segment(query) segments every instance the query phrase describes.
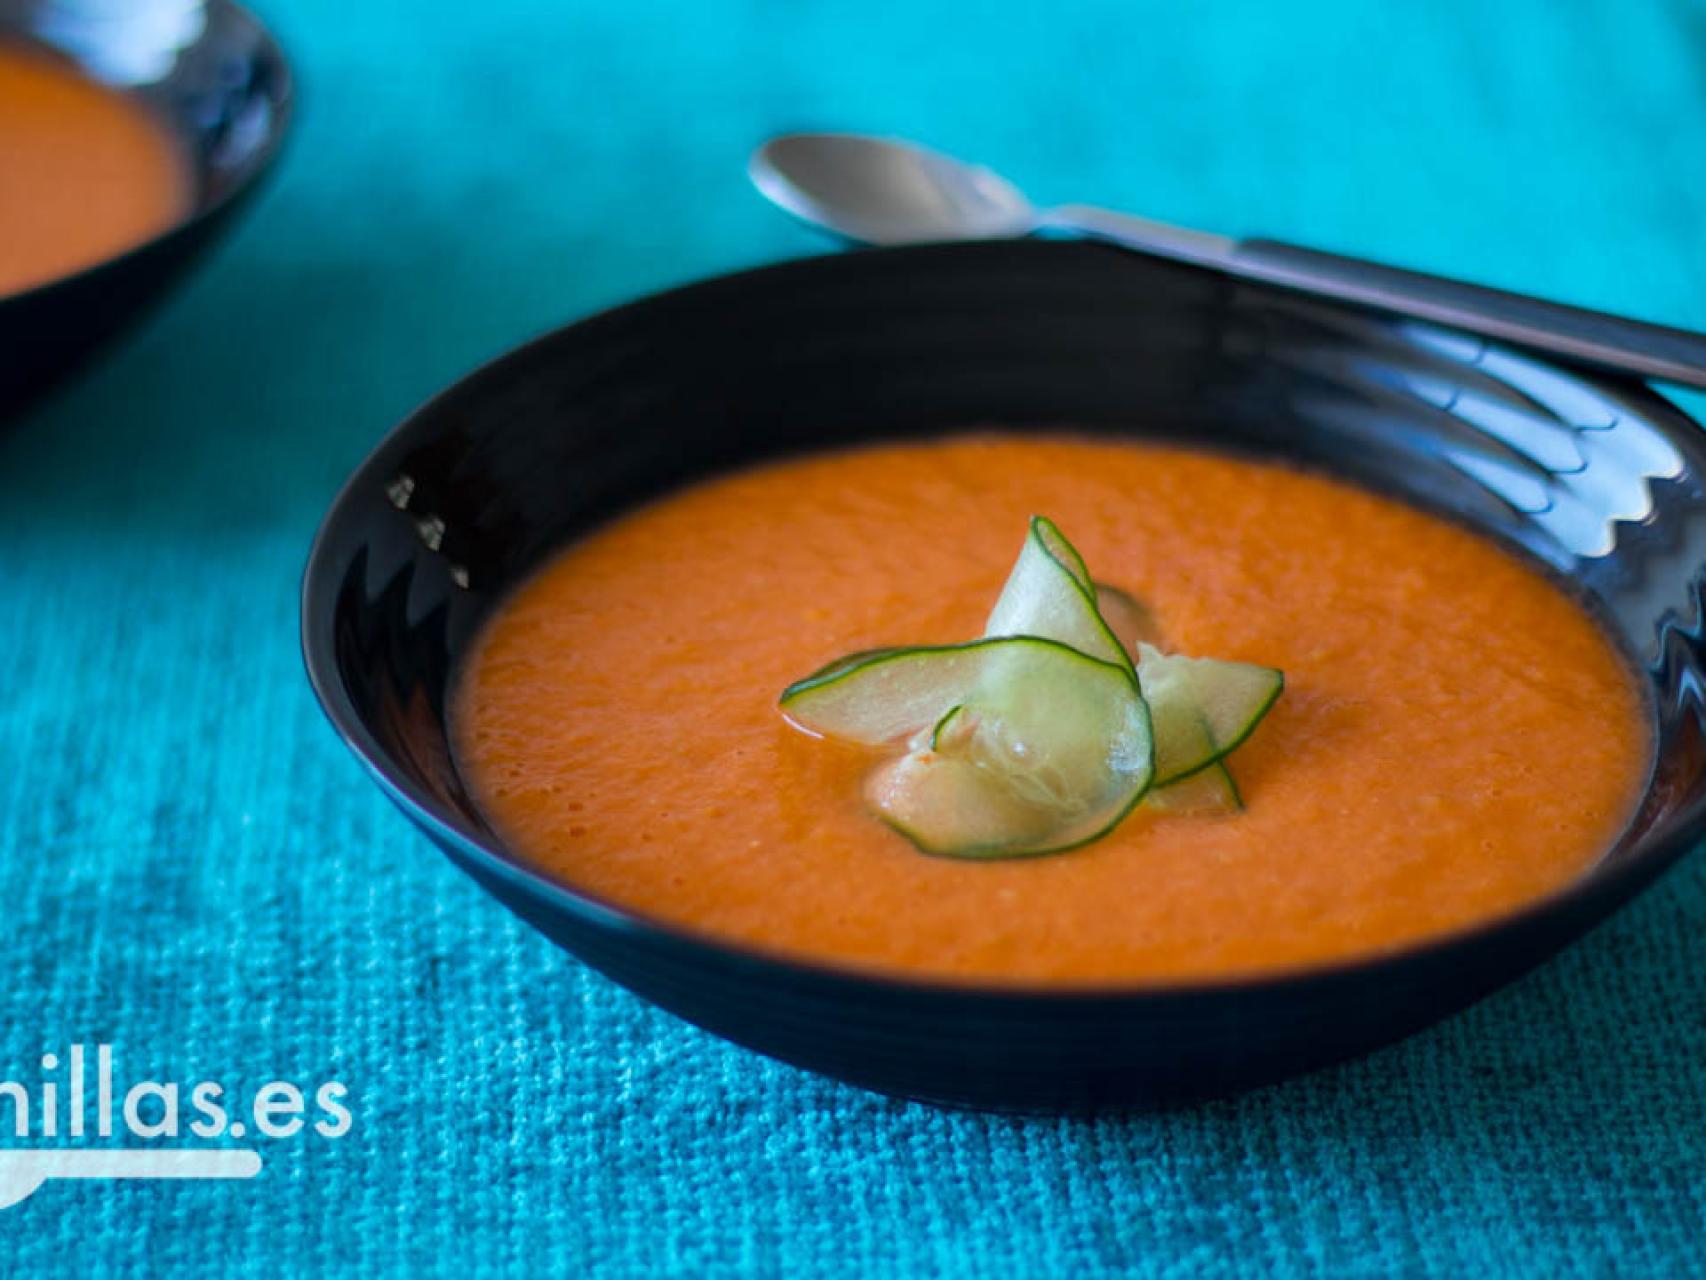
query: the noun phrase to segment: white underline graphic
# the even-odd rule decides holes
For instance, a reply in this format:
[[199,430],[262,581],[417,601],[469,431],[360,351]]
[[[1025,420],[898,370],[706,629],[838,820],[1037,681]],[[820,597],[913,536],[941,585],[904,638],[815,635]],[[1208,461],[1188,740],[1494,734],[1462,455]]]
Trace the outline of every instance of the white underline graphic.
[[50,1179],[246,1179],[255,1177],[263,1168],[259,1152],[247,1149],[86,1150],[68,1149],[0,1150],[0,1210],[24,1201]]

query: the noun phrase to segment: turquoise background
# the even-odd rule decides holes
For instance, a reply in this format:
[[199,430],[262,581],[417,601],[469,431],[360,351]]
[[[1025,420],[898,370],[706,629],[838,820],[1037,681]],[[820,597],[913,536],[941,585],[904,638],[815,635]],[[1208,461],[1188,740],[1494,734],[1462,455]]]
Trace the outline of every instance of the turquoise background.
[[300,126],[275,184],[203,272],[100,368],[0,436],[0,931],[0,1078],[35,1079],[42,1052],[109,1040],[128,1077],[349,1083],[358,1118],[348,1138],[265,1142],[266,1170],[254,1184],[56,1185],[0,1216],[0,1274],[526,1272],[615,1275],[1515,1275],[1678,1274],[1698,1262],[1706,1204],[1706,863],[1698,856],[1556,963],[1458,1019],[1370,1059],[1271,1090],[1175,1114],[1095,1121],[954,1115],[856,1092],[749,1056],[650,1009],[560,955],[451,870],[372,788],[312,705],[296,654],[296,583],[314,525],[344,475],[407,409],[474,363],[544,328],[662,285],[818,248],[746,189],[741,166],[763,135],[808,125],[901,132],[998,164],[1043,198],[1092,200],[1201,226],[1265,233],[1706,328],[1706,10],[1694,1],[1436,0],[1428,5],[1225,3],[586,3],[582,0],[276,0],[269,16],[300,64]]

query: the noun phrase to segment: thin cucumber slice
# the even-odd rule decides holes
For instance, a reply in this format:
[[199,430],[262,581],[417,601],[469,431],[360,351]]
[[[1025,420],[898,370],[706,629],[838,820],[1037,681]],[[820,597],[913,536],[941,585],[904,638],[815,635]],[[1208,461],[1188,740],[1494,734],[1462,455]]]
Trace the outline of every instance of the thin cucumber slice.
[[1028,847],[1045,845],[1059,825],[1058,816],[1019,797],[1000,775],[969,760],[928,752],[909,754],[884,764],[869,777],[865,798],[885,822],[926,853],[963,858],[1007,857]]
[[1095,587],[1095,601],[1099,613],[1109,629],[1134,661],[1140,644],[1161,645],[1161,631],[1153,612],[1140,600],[1128,592],[1108,584],[1098,583]]
[[1129,668],[1132,664],[1128,652],[1097,610],[1096,588],[1078,552],[1050,519],[1039,516],[1032,518],[1026,542],[986,624],[985,636],[1037,636],[1063,643],[1091,657]]
[[1093,814],[1113,803],[1123,811],[1133,791],[1147,789],[1152,771],[1151,736],[1147,711],[1133,681],[1121,669],[1045,640],[1010,637],[990,667],[990,680],[965,700],[965,708],[945,725],[939,752],[974,761],[1001,774],[1012,790],[1064,816],[1081,810]]
[[1165,787],[1224,758],[1243,743],[1279,697],[1285,683],[1281,671],[1249,664],[1164,654],[1147,644],[1139,645],[1138,679],[1150,710],[1154,736],[1156,786]]
[[967,710],[963,704],[957,704],[946,712],[932,728],[927,746],[932,750],[951,750],[962,743],[972,727],[970,718],[961,714]]
[[[933,749],[914,753],[880,773],[870,795],[882,817],[926,852],[962,857],[988,858],[1036,855],[1064,850],[1099,837],[1122,819],[1146,792],[1151,771],[1146,708],[1122,670],[1072,652],[1080,669],[1054,661],[1054,653],[1029,647],[1047,642],[1020,639],[994,681],[941,719],[932,731]],[[1040,660],[1046,653],[1059,671],[1046,671]]]
[[841,659],[785,689],[779,703],[786,717],[797,726],[819,736],[829,736],[869,746],[880,746],[936,724],[948,709],[964,701],[1003,659],[1001,646],[994,641],[982,640],[959,645],[872,650]]
[[790,720],[812,732],[871,745],[889,743],[928,726],[932,746],[916,745],[908,755],[878,771],[867,794],[880,814],[927,852],[974,857],[1017,856],[1055,851],[1093,839],[1122,819],[1146,792],[1153,770],[1148,713],[1132,676],[1122,667],[1096,660],[1056,641],[1034,637],[998,637],[953,647],[883,651],[834,666],[786,691],[782,705]]
[[935,723],[917,731],[907,741],[908,750],[915,753],[935,750],[952,740],[955,735],[956,721],[963,728],[965,721],[959,717],[965,709],[963,704],[956,704],[943,713]]
[[[1039,721],[1047,721],[1046,704],[1066,687],[1087,679],[1099,686],[1124,682],[1135,696],[1135,683],[1123,668],[1088,656],[1056,640],[1032,636],[989,637],[957,645],[908,647],[868,651],[841,659],[785,689],[779,703],[788,720],[808,732],[870,746],[892,743],[922,728],[936,726],[955,706],[976,701],[980,711],[1037,704],[1029,714]],[[1082,729],[1063,708],[1049,735],[1070,738]],[[1016,687],[1036,680],[1035,688]]]
[[780,703],[787,719],[808,733],[905,751],[870,774],[865,795],[876,813],[927,853],[969,858],[1020,857],[1061,851],[1098,839],[1147,797],[1161,813],[1234,813],[1243,807],[1236,784],[1221,760],[1247,738],[1283,689],[1283,675],[1272,668],[1162,654],[1154,617],[1134,596],[1093,581],[1082,558],[1053,522],[1037,516],[981,639],[967,644],[874,650],[842,658],[785,690]]
[[1145,798],[1145,807],[1172,815],[1211,816],[1235,813],[1243,809],[1243,801],[1235,781],[1223,762],[1216,762],[1170,785],[1152,789]]

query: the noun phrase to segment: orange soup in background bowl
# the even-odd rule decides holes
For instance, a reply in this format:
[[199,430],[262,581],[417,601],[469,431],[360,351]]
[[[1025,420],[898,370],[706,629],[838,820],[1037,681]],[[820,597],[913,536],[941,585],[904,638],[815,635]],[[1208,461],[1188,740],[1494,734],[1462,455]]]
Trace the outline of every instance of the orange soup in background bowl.
[[[1145,1104],[1245,1087],[1373,1048],[1465,1005],[1538,962],[1644,886],[1701,834],[1698,595],[1705,458],[1694,423],[1640,385],[1584,376],[1438,331],[1296,300],[1099,246],[1006,243],[884,251],[795,263],[670,293],[553,333],[461,382],[398,429],[353,478],[322,527],[303,587],[309,673],[335,725],[412,818],[497,897],[578,955],[667,1008],[761,1051],[879,1090],[967,1105],[1023,1108]],[[1189,654],[1229,671],[1284,673],[1248,727],[1163,780],[1160,762],[1183,725],[1150,664]],[[1053,518],[1042,606],[1000,627],[1024,570],[1039,513]],[[929,839],[895,814],[893,778],[927,778],[926,811],[965,841]],[[864,691],[817,719],[798,703],[851,673]],[[1101,739],[1107,706],[1142,706]],[[1198,688],[1207,724],[1219,685]]]
[[274,159],[287,126],[292,96],[290,73],[278,49],[253,17],[228,0],[138,0],[130,5],[81,7],[47,3],[0,6],[0,349],[0,414],[15,409],[72,369],[156,299],[213,239]]
[[169,130],[140,104],[90,78],[72,64],[29,46],[0,44],[0,152],[7,160],[0,168],[0,298],[87,268],[166,231],[190,211],[193,189],[188,160]]

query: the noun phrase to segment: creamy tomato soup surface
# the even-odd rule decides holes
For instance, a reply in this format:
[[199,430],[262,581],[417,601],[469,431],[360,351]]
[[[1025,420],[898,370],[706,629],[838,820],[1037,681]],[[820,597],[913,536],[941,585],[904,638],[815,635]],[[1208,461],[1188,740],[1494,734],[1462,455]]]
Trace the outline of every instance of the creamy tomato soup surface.
[[[1502,548],[1440,519],[1317,474],[1180,447],[1057,436],[978,434],[787,460],[712,479],[627,514],[565,549],[499,607],[461,670],[452,715],[457,764],[509,847],[574,886],[691,931],[834,965],[943,979],[1029,984],[1142,984],[1308,966],[1387,950],[1512,910],[1581,876],[1628,823],[1651,764],[1647,713],[1631,673],[1591,616],[1559,586]],[[978,862],[926,856],[869,814],[861,790],[873,753],[809,737],[783,722],[776,697],[788,683],[851,650],[976,637],[1033,512],[1058,518],[1098,576],[1147,602],[1172,648],[1284,668],[1287,692],[1232,761],[1247,808],[1230,817],[1164,816],[1142,807],[1103,839],[1059,856]]]

